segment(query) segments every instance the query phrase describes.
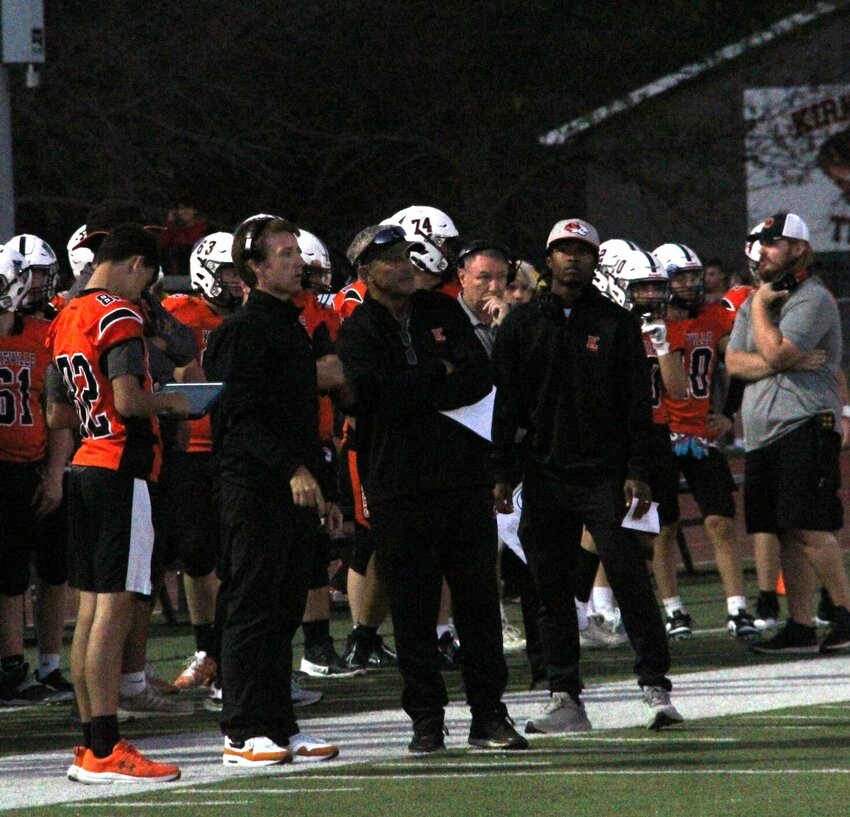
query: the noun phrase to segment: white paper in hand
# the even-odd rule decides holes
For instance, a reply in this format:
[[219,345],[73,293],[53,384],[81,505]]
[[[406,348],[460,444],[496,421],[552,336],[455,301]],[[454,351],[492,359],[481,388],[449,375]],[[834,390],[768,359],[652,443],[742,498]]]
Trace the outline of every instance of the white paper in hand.
[[519,538],[518,531],[522,508],[522,483],[513,490],[513,501],[514,511],[510,514],[497,514],[498,537],[521,559],[523,563],[528,563],[523,548]]
[[622,523],[622,527],[652,534],[658,534],[660,531],[660,527],[657,502],[651,502],[649,510],[639,519],[635,519],[634,515],[638,504],[638,499],[634,497],[630,507]]

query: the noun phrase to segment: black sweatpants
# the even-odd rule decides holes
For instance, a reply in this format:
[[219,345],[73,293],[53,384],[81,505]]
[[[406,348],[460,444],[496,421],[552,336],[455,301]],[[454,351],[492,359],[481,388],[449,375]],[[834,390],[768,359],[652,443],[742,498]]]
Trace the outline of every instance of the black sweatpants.
[[611,480],[592,486],[564,484],[528,470],[523,483],[523,508],[519,533],[540,597],[540,630],[548,667],[550,690],[578,694],[583,688],[579,665],[580,649],[576,609],[574,599],[576,566],[579,555],[582,526],[586,526],[595,541],[601,561],[621,611],[624,626],[636,655],[634,668],[641,686],[661,686],[669,690],[672,686],[666,676],[670,666],[670,656],[666,633],[652,588],[647,564],[634,534],[620,526],[625,512],[622,482]]
[[374,504],[370,508],[378,569],[389,590],[396,648],[403,681],[402,706],[415,723],[441,721],[448,699],[439,664],[436,630],[443,575],[451,591],[454,621],[464,651],[462,667],[465,689],[473,718],[491,716],[499,705],[508,677],[503,651],[496,569],[497,537],[490,490],[484,488],[458,491],[455,495],[423,496]]
[[221,603],[224,617],[221,656],[221,675],[223,695],[222,732],[234,741],[265,735],[283,746],[298,730],[290,695],[293,637],[301,621],[306,599],[311,558],[312,537],[302,534],[301,527],[311,523],[304,515],[315,512],[294,508],[288,483],[262,491],[247,489],[222,477],[220,484],[220,514],[223,550],[220,566],[223,581]]

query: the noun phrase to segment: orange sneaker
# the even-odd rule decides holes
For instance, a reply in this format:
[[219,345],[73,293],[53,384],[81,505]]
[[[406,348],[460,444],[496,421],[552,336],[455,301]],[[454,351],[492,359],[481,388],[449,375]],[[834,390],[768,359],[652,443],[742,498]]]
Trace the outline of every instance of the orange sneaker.
[[158,676],[153,666],[149,662],[145,664],[145,676],[147,685],[154,689],[162,695],[171,695],[180,692],[179,688]]
[[189,661],[186,667],[172,684],[180,690],[195,689],[204,686],[208,687],[215,678],[217,666],[215,660],[202,651],[197,651]]
[[152,783],[173,781],[180,778],[181,772],[177,766],[150,761],[141,755],[135,747],[123,738],[115,745],[112,754],[104,758],[96,758],[90,749],[86,750],[77,773],[78,782],[97,784],[119,782],[148,782]]
[[78,781],[78,776],[80,768],[82,765],[83,758],[87,750],[86,746],[78,746],[73,746],[73,763],[68,767],[67,774],[67,778],[72,781]]

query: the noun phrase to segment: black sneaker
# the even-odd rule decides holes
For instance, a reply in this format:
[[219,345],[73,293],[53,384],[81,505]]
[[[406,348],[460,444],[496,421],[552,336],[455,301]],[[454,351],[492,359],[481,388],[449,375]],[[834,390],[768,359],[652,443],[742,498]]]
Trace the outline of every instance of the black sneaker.
[[850,646],[850,612],[845,608],[841,606],[835,605],[832,610],[833,622],[829,632],[825,638],[821,642],[819,650],[822,653],[828,653],[844,649]]
[[773,629],[777,628],[779,624],[780,612],[780,607],[778,598],[775,592],[760,591],[756,603],[755,608],[754,625],[761,631]]
[[514,722],[507,713],[506,708],[502,705],[497,712],[487,718],[473,718],[468,739],[469,744],[478,748],[504,750],[523,750],[528,748],[528,741],[514,729]]
[[442,720],[429,719],[414,723],[414,735],[408,746],[408,752],[422,754],[428,754],[445,750],[444,736],[449,733]]
[[368,666],[371,668],[384,668],[397,666],[398,661],[396,652],[387,646],[383,639],[380,635],[376,635],[374,647],[368,659]]
[[368,648],[352,634],[347,637],[345,648],[341,657],[341,662],[346,668],[353,669],[361,669],[365,672],[369,662],[369,655]]
[[836,607],[825,587],[821,587],[815,622],[818,626],[830,626],[836,621]]
[[340,678],[364,675],[367,671],[362,667],[349,667],[344,664],[335,650],[332,637],[318,645],[314,645],[306,649],[300,665],[301,671],[312,677],[321,678],[335,677]]
[[462,665],[462,648],[458,640],[451,631],[447,631],[438,639],[438,647],[440,655],[440,665],[441,669],[452,670],[460,669]]
[[758,637],[760,632],[754,621],[753,617],[748,614],[746,610],[739,610],[735,616],[731,615],[727,616],[727,628],[731,635],[740,640],[750,640]]
[[680,609],[674,611],[671,615],[666,617],[666,630],[669,637],[676,640],[690,638],[692,634],[692,620],[690,615]]
[[50,699],[50,703],[68,703],[74,700],[74,686],[62,675],[61,670],[57,668],[43,677],[41,677],[37,670],[33,673],[36,681],[45,686],[54,693]]
[[774,637],[769,640],[749,645],[751,651],[762,654],[814,654],[818,652],[819,648],[817,640],[815,627],[803,625],[788,618],[784,627]]
[[9,707],[23,707],[48,703],[55,694],[53,690],[35,680],[34,676],[29,671],[29,666],[26,662],[4,672],[0,692],[0,706]]

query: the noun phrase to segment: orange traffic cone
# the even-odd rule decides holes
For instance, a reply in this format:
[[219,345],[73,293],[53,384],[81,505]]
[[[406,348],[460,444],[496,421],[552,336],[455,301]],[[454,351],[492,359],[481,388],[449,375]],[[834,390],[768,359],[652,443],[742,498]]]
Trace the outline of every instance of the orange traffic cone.
[[776,588],[776,593],[779,595],[786,595],[786,590],[784,581],[784,577],[782,572],[780,572],[778,578]]

